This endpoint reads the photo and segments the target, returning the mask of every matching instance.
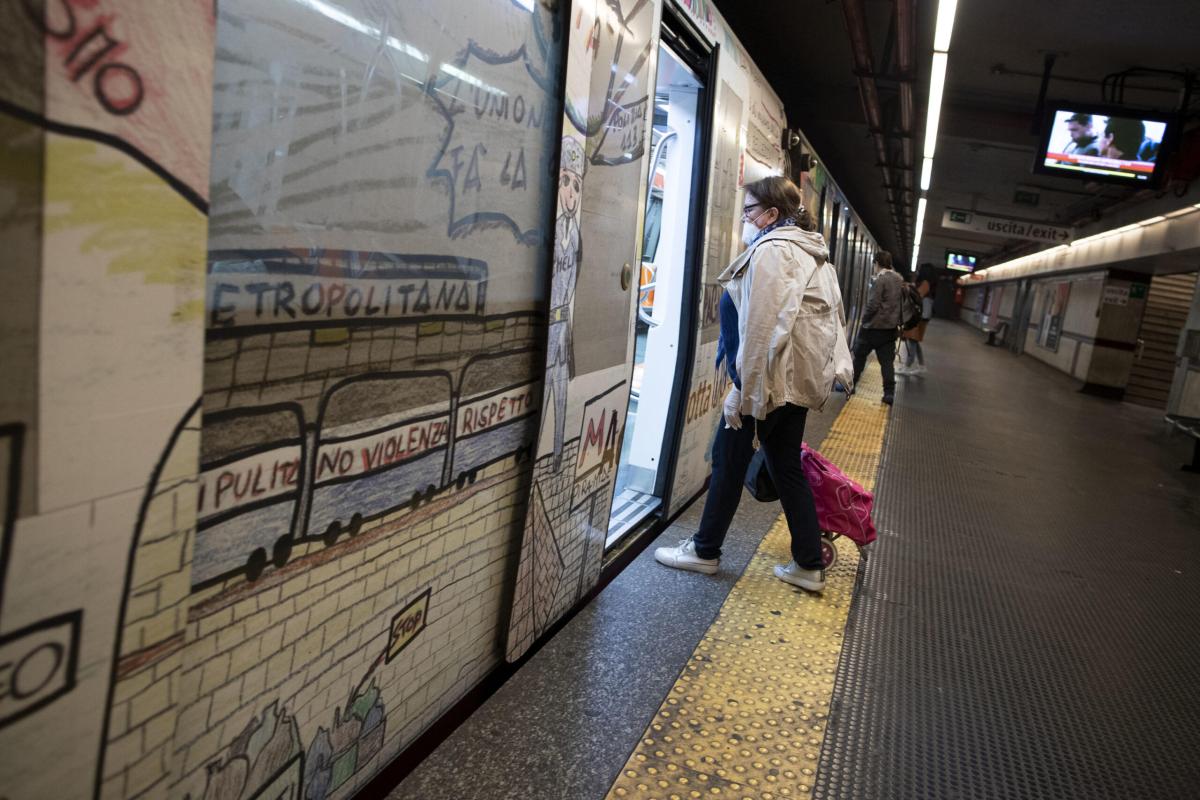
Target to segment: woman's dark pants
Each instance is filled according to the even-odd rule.
[[[823,569],[819,527],[812,492],[802,470],[802,446],[807,408],[789,404],[770,412],[765,420],[757,422],[760,445],[765,451],[768,470],[777,488],[790,531],[792,559],[803,569]],[[712,475],[699,530],[693,537],[697,555],[702,558],[717,558],[740,501],[747,469],[754,453],[755,419],[744,415],[741,430],[727,429],[721,419],[712,451]]]

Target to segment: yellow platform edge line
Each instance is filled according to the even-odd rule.
[[[859,561],[858,549],[846,538],[837,539],[839,559],[828,573],[825,592],[815,596],[775,579],[773,565],[789,560],[789,534],[782,514],[770,529],[607,794],[620,800],[695,800],[699,798],[737,798],[741,800],[792,800],[811,797]],[[890,409],[881,403],[882,390],[878,367],[873,364],[865,373],[855,396],[843,407],[821,447],[822,453],[868,490],[873,490]]]

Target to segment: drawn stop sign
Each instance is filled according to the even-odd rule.
[[[428,589],[394,616],[391,621],[389,632],[389,641],[386,653],[385,664],[393,659],[425,628],[429,602],[432,589]]]

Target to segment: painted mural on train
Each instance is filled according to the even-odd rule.
[[[6,4],[0,9],[5,67],[0,83],[0,136],[5,185],[18,189],[20,214],[5,214],[2,233],[9,264],[2,306],[0,425],[4,517],[0,561],[0,749],[7,753],[36,753],[36,758],[0,758],[0,794],[15,797],[125,797],[163,795],[169,782],[189,587],[186,566],[194,528],[201,376],[204,268],[210,137],[213,7],[208,1],[156,4],[110,0],[43,0]]]
[[[553,268],[547,337],[544,409],[507,643],[507,659],[517,660],[546,629],[583,598],[598,581],[629,394],[626,364],[631,348],[631,295],[619,277],[638,261],[637,241],[627,233],[638,228],[640,186],[646,174],[650,80],[659,10],[656,4],[627,0],[605,3],[594,1],[571,4],[567,66],[553,250]]]
[[[545,264],[551,255],[555,89],[564,23],[554,3],[500,4],[475,18],[475,3],[460,0],[429,9],[394,3],[289,4],[231,1],[222,4],[218,20],[199,516],[192,567],[185,697],[175,738],[177,793],[195,798],[274,796],[325,798],[352,795],[498,663],[496,630],[506,605],[543,397]],[[290,733],[254,757],[245,731],[271,726]]]
[[[6,760],[0,785],[29,797],[342,797],[351,794],[496,664],[506,577],[513,569],[542,397],[544,264],[550,245],[557,74],[564,23],[555,3],[497,6],[472,30],[445,21],[470,18],[471,2],[445,3],[435,14],[392,3],[221,3],[150,4],[133,0],[50,0],[6,6],[3,18],[29,74],[3,86],[5,169],[17,168],[16,152],[45,167],[19,175],[38,216],[3,232],[26,260],[11,319],[33,307],[41,322],[22,329],[65,331],[21,346],[42,356],[22,370],[34,383],[5,394],[0,428],[5,486],[0,637],[10,687],[0,708],[0,738],[28,742],[67,769],[50,773]],[[95,307],[86,340],[54,317]],[[58,277],[65,265],[90,270],[85,284]],[[144,411],[133,401],[133,387],[155,402]],[[122,410],[100,424],[110,397]]]
[[[0,164],[23,210],[0,223],[13,281],[0,303],[0,371],[0,405],[0,747],[39,754],[2,762],[0,784],[13,798],[349,798],[506,658],[517,659],[597,583],[629,399],[636,276],[661,2],[622,0],[405,3],[388,0],[190,0],[25,0],[0,6],[7,68],[0,82]],[[779,103],[707,1],[682,4],[714,42],[722,38],[718,126],[704,274],[714,274],[733,247],[742,171],[779,169]],[[718,292],[710,280],[700,293],[701,345],[694,355],[673,503],[698,491],[725,377],[712,363]]]

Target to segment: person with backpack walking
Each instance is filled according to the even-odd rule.
[[[881,250],[875,253],[873,262],[875,275],[870,291],[861,328],[857,337],[853,353],[854,382],[857,386],[868,356],[874,351],[880,364],[883,381],[883,403],[890,405],[894,402],[895,386],[894,360],[898,332],[904,321],[902,308],[905,291],[903,278],[893,269],[891,253]]]
[[[905,364],[895,370],[897,374],[916,376],[924,374],[926,369],[922,345],[924,336],[933,312],[935,285],[933,264],[925,263],[920,266],[912,285],[920,299],[920,312],[919,322],[913,327],[904,331],[902,337],[905,343],[906,353]]]

